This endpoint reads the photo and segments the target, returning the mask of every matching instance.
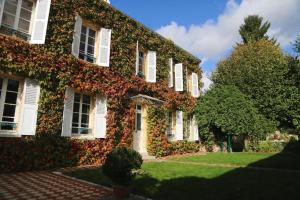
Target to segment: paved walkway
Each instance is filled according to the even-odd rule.
[[[72,179],[48,172],[25,172],[27,173],[4,174],[0,174],[0,200],[41,200],[45,199],[50,200],[90,200],[111,199],[111,191],[103,187],[97,185],[93,185]]]

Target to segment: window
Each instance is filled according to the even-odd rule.
[[[32,1],[26,0],[6,0],[4,6],[2,19],[1,26],[1,32],[11,32],[9,33],[15,35],[25,38],[23,39],[28,39],[29,35],[31,22],[32,12],[34,4]],[[11,31],[12,28],[15,31]]]
[[[1,122],[0,130],[4,130],[15,131],[17,127],[16,126],[15,111],[16,113],[17,102],[19,91],[19,85],[20,85],[19,81],[10,79],[2,78],[0,78],[0,124]]]
[[[142,109],[140,105],[137,105],[136,108],[136,129],[135,127],[136,131],[141,131],[142,117],[142,113],[141,111]]]
[[[144,76],[145,74],[145,53],[143,51],[139,51],[138,56],[138,73],[136,73],[140,76]]]
[[[95,58],[95,45],[96,31],[86,26],[82,25],[81,30],[80,42],[79,57],[80,59],[93,63],[96,61]]]
[[[173,125],[174,127],[173,118],[173,113],[172,112],[168,112],[167,121],[167,134],[168,136],[172,136],[173,134]]]
[[[75,93],[74,96],[73,110],[72,125],[72,134],[87,134],[91,133],[91,129],[89,129],[89,121],[91,102],[91,97],[86,95],[82,94]]]

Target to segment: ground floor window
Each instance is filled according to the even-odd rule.
[[[17,126],[16,119],[16,113],[17,101],[19,94],[19,88],[20,84],[18,80],[9,79],[0,77],[0,130],[6,130],[15,131]]]
[[[90,117],[91,97],[87,95],[75,93],[74,96],[73,110],[72,125],[72,134],[87,134],[91,133],[91,129],[89,127]]]
[[[135,130],[137,131],[141,131],[142,117],[142,107],[139,105],[137,105],[136,108],[136,118],[135,122],[136,120],[135,126]]]

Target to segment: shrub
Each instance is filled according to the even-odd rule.
[[[259,142],[251,142],[247,147],[247,151],[264,152],[271,152],[269,153],[276,152],[280,152],[284,149],[286,144],[285,142],[273,141],[261,141]]]
[[[103,172],[106,176],[110,178],[113,183],[117,185],[129,185],[135,176],[135,174],[133,170],[138,170],[141,166],[143,161],[141,155],[137,152],[135,150],[124,147],[118,147],[114,149],[109,153],[108,152],[107,158],[103,166]]]

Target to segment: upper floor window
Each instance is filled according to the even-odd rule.
[[[144,77],[145,73],[145,53],[143,51],[139,51],[138,54],[138,70],[137,75],[143,77]]]
[[[2,0],[0,3],[0,33],[15,36],[29,41],[34,44],[43,44],[45,41],[47,26],[51,0]]]
[[[82,25],[81,32],[80,45],[79,54],[79,58],[87,61],[93,63],[95,62],[95,47],[96,35],[96,31],[89,27]]]
[[[140,47],[138,42],[137,40],[136,51],[136,75],[140,76],[145,78],[147,82],[156,82],[156,52],[154,51],[144,51],[144,49]]]
[[[74,35],[73,39],[72,48],[72,54],[80,59],[84,60],[88,62],[98,64],[98,65],[108,67],[110,62],[110,57],[111,35],[112,30],[103,28],[97,28],[96,25],[90,23],[84,20],[80,16],[76,16],[75,21]]]

